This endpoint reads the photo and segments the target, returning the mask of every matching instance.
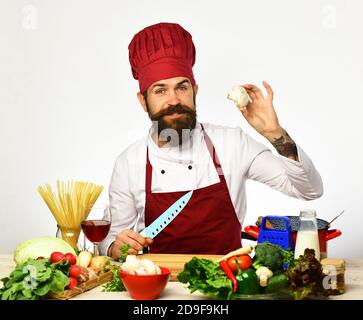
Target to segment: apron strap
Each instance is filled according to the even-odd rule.
[[[146,173],[145,186],[145,190],[146,194],[151,194],[152,178],[152,168],[151,164],[149,160],[149,153],[148,148],[147,146],[146,155]]]
[[[221,181],[225,181],[225,179],[221,164],[218,157],[217,153],[213,144],[209,136],[204,129],[204,127],[202,123],[201,125],[204,135],[205,139],[207,148],[213,161],[214,165],[219,176]]]

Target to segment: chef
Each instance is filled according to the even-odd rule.
[[[112,224],[108,236],[101,244],[101,251],[117,259],[120,255],[120,248],[126,244],[130,245],[129,254],[136,254],[147,247],[150,253],[211,254],[224,254],[241,247],[241,232],[246,210],[246,180],[250,179],[261,182],[289,196],[306,200],[318,199],[323,193],[322,179],[307,154],[293,140],[279,122],[273,106],[273,91],[268,83],[263,82],[266,94],[253,84],[242,85],[249,97],[248,106],[240,109],[242,117],[260,134],[267,139],[277,152],[273,154],[270,148],[255,140],[240,128],[233,128],[225,126],[199,122],[197,118],[196,100],[198,88],[192,69],[196,58],[196,51],[190,33],[177,23],[159,23],[145,28],[136,34],[129,45],[129,58],[133,76],[139,83],[138,99],[143,109],[147,113],[152,123],[147,135],[124,150],[116,160],[109,188],[110,208],[112,215]],[[143,235],[143,230],[179,199],[193,189],[192,196],[183,209],[169,221],[166,227],[152,239]],[[216,106],[202,106],[213,110]]]

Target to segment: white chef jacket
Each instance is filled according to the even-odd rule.
[[[132,229],[140,233],[145,227],[145,221],[144,216],[145,200],[146,150],[148,146],[150,162],[153,168],[152,179],[152,192],[188,191],[208,186],[219,182],[219,177],[207,148],[200,123],[198,123],[187,141],[183,141],[181,146],[159,148],[152,138],[152,128],[150,128],[148,135],[131,145],[118,156],[114,167],[109,189],[110,208],[112,215],[112,223],[110,231],[105,240],[100,244],[101,252],[106,255],[108,248],[118,234],[125,229]],[[246,211],[246,198],[245,181],[250,179],[264,183],[272,188],[292,197],[308,200],[319,198],[323,193],[323,184],[320,176],[310,159],[297,144],[299,162],[290,159],[283,156],[273,154],[270,149],[247,134],[239,127],[230,127],[203,123],[204,128],[214,144],[226,181],[235,211],[242,227]]]

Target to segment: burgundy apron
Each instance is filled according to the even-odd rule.
[[[241,247],[241,226],[234,209],[230,196],[225,178],[217,155],[215,151],[214,145],[202,126],[205,140],[207,147],[216,169],[219,174],[220,182],[216,183],[212,185],[194,190],[191,198],[185,207],[170,224],[155,237],[152,245],[150,245],[150,253],[198,254],[225,254]],[[147,150],[146,177],[145,187],[146,191],[145,216],[145,225],[148,226],[156,219],[170,206],[189,191],[176,192],[154,193],[151,192],[152,180],[152,167],[149,160],[148,149]]]

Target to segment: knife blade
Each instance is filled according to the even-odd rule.
[[[177,217],[179,213],[183,210],[189,201],[194,191],[190,191],[184,195],[175,202],[165,211],[154,221],[140,233],[143,237],[154,238]]]

